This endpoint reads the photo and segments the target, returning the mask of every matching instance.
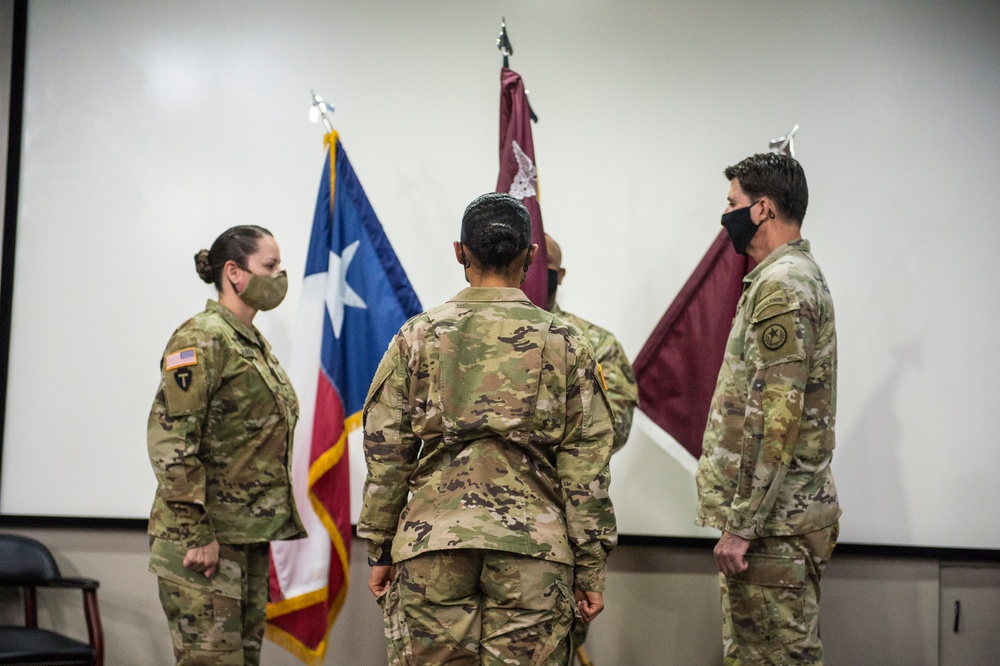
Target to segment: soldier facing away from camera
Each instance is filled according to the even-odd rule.
[[[569,635],[574,621],[589,622],[604,608],[605,558],[617,542],[616,523],[609,495],[609,462],[614,438],[610,405],[590,347],[583,335],[551,313],[534,306],[518,288],[538,246],[531,245],[529,211],[507,194],[491,193],[479,197],[466,208],[455,255],[471,285],[443,304],[409,320],[391,343],[374,377],[364,411],[365,452],[368,469],[358,535],[369,540],[370,586],[383,610],[390,664],[568,664],[571,656]]]

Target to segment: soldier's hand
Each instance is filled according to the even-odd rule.
[[[714,555],[719,571],[728,576],[742,572],[749,567],[744,557],[750,545],[750,541],[724,531],[714,550]]]
[[[394,573],[394,565],[376,565],[371,567],[370,576],[368,586],[376,598],[382,596],[386,591],[392,580]]]
[[[193,548],[188,550],[183,561],[183,566],[197,572],[203,573],[206,577],[211,578],[216,572],[219,559],[219,543],[214,541],[205,546]]]
[[[580,612],[581,619],[585,624],[589,624],[604,608],[603,595],[601,592],[595,592],[578,590],[574,590],[574,595],[577,607]]]

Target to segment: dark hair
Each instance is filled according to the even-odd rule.
[[[482,195],[469,204],[463,215],[461,230],[461,242],[471,253],[480,269],[493,272],[500,272],[508,268],[517,256],[531,244],[531,221],[529,212],[519,200],[508,194],[495,192]]]
[[[743,191],[753,200],[766,195],[772,199],[779,212],[801,226],[808,203],[808,189],[804,171],[798,161],[788,155],[777,153],[760,153],[747,158],[735,165],[725,168],[724,173],[727,180],[737,179]]]
[[[197,272],[203,281],[215,285],[217,289],[221,290],[223,266],[231,260],[244,269],[247,267],[247,258],[257,252],[259,239],[265,236],[273,236],[268,230],[256,225],[239,225],[231,228],[222,233],[213,243],[210,250],[201,249],[194,257]]]

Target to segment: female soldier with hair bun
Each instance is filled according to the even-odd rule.
[[[182,324],[172,335],[161,361],[161,380],[148,420],[148,451],[158,484],[150,518],[151,552],[150,571],[158,576],[160,598],[170,626],[177,664],[258,665],[268,596],[269,541],[300,538],[306,534],[295,509],[290,478],[292,439],[299,408],[293,388],[266,341],[252,323],[257,311],[274,309],[283,299],[288,285],[276,241],[266,229],[247,225],[230,228],[217,238],[211,248],[194,255],[198,276],[218,289],[218,301],[209,300],[205,310]]]
[[[467,207],[454,253],[471,285],[444,304],[411,319],[399,331],[378,367],[364,409],[365,452],[368,471],[357,535],[369,539],[370,587],[383,609],[390,664],[517,665],[570,663],[570,632],[574,619],[587,623],[602,611],[606,556],[618,539],[608,488],[613,433],[611,411],[591,348],[581,332],[533,304],[518,288],[535,254],[528,210],[508,194],[489,193],[478,198]]]

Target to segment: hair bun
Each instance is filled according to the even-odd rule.
[[[471,252],[478,267],[489,272],[505,272],[517,256],[531,244],[531,221],[529,212],[519,200],[506,193],[491,192],[480,196],[467,206],[462,221],[461,242]]]
[[[196,270],[200,278],[206,283],[211,284],[214,282],[213,271],[209,259],[209,251],[206,249],[202,249],[194,255]]]

